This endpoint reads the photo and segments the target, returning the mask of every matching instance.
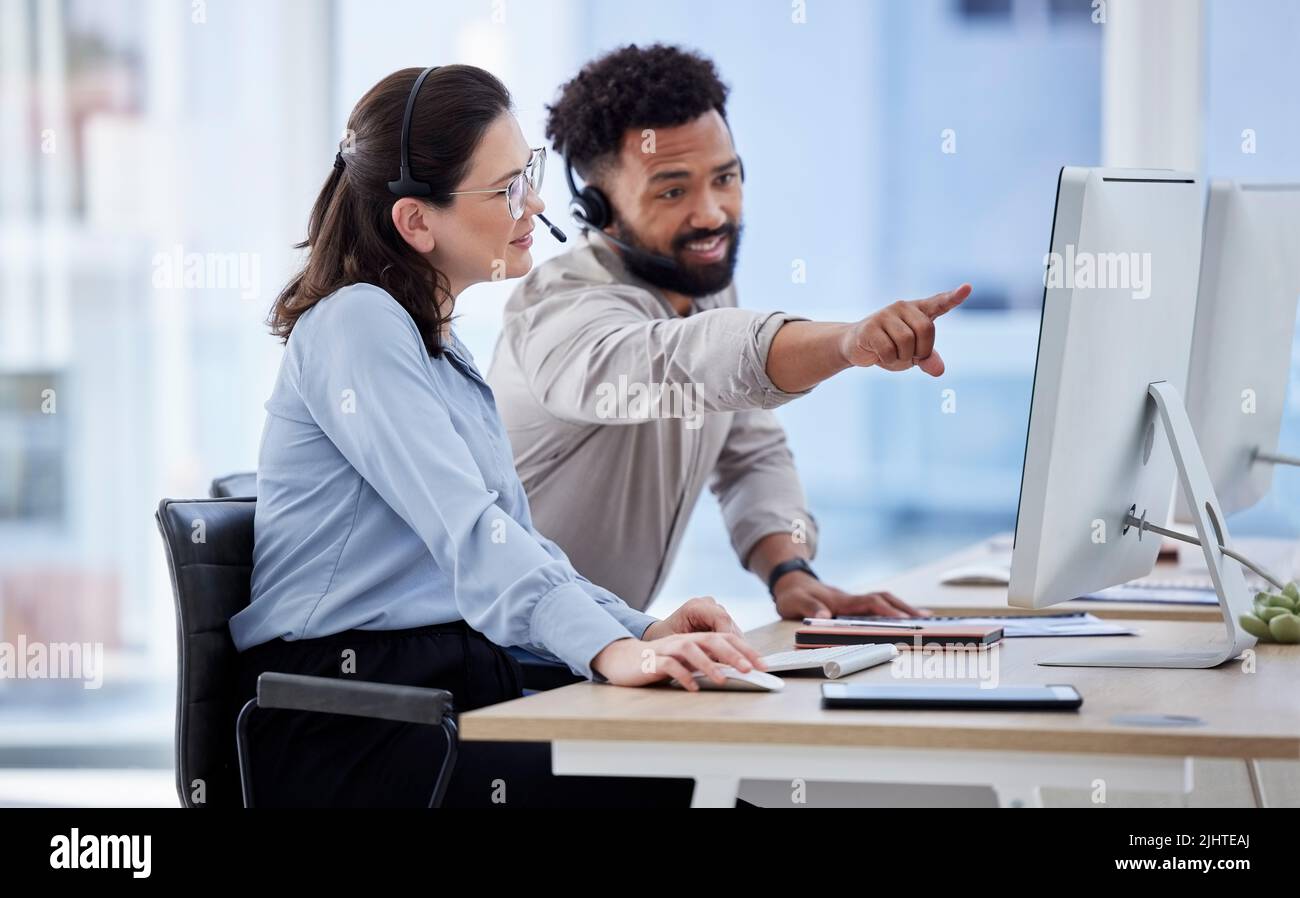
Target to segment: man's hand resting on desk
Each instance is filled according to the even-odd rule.
[[[698,691],[699,687],[692,676],[695,671],[702,672],[719,685],[725,684],[725,677],[719,670],[720,665],[730,665],[743,672],[762,667],[759,653],[739,636],[731,633],[686,633],[651,640],[621,639],[607,645],[592,661],[592,668],[612,684],[627,686],[642,686],[666,679],[673,679],[690,691]]]
[[[895,617],[928,617],[928,612],[914,608],[890,592],[852,594],[826,584],[804,573],[796,571],[781,577],[776,583],[774,594],[777,611],[784,619],[829,618],[848,615]]]

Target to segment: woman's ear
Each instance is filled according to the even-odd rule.
[[[434,216],[434,210],[426,203],[410,197],[398,199],[393,205],[391,212],[393,223],[401,237],[414,249],[421,254],[427,254],[433,251],[436,243],[435,236],[432,229]]]

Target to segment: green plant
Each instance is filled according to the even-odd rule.
[[[1300,644],[1300,588],[1293,580],[1279,593],[1260,592],[1256,595],[1252,614],[1241,615],[1239,621],[1243,629],[1263,642]]]

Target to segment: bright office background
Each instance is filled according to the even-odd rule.
[[[817,568],[838,586],[866,587],[890,572],[1013,525],[1057,172],[1061,165],[1102,162],[1103,31],[1088,0],[806,0],[806,22],[793,23],[790,0],[497,0],[206,0],[0,0],[0,640],[102,641],[110,652],[104,688],[91,692],[77,682],[0,681],[0,766],[169,766],[175,655],[172,603],[153,513],[159,498],[203,496],[213,476],[254,468],[263,411],[282,351],[262,323],[270,301],[293,269],[309,206],[327,174],[350,107],[378,78],[400,67],[459,61],[488,67],[511,87],[526,135],[543,141],[544,105],[585,60],[627,42],[673,41],[710,54],[732,89],[729,115],[748,175],[739,285],[744,306],[853,320],[896,298],[914,298],[971,280],[973,299],[941,322],[939,342],[950,372],[939,382],[918,373],[849,372],[780,411],[823,538]],[[1300,109],[1292,60],[1300,40],[1300,6],[1290,0],[1206,0],[1203,31],[1201,174],[1248,179],[1300,179]],[[703,498],[658,612],[693,594],[716,594],[754,624],[770,615],[763,589],[733,559],[712,497]],[[158,258],[188,252],[236,254],[257,266],[256,290],[168,287]],[[1237,532],[1293,536],[1300,525],[1300,476],[1281,471],[1268,501],[1231,523]],[[461,334],[486,370],[509,284],[477,287],[461,298]],[[566,191],[554,165],[543,196],[565,226]],[[1300,446],[1300,411],[1292,398],[1282,443]],[[561,249],[542,235],[533,251],[539,261]],[[1242,153],[1242,130],[1257,132],[1258,152]],[[942,413],[943,389],[955,390],[956,414]],[[45,389],[54,389],[55,414],[41,408]],[[806,266],[806,283],[791,280],[796,259]]]

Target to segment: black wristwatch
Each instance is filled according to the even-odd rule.
[[[776,582],[785,574],[795,571],[802,571],[815,579],[819,579],[806,559],[797,557],[783,562],[775,566],[771,571],[768,578],[769,593],[775,598],[774,589]]]

